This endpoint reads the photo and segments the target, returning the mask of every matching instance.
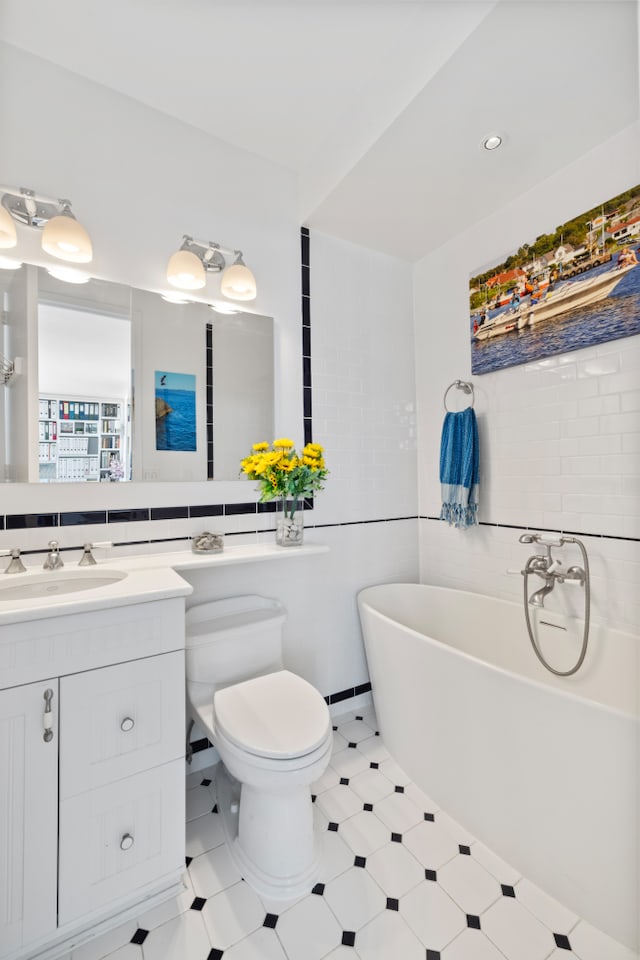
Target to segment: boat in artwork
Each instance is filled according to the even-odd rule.
[[[594,276],[563,282],[549,290],[544,291],[537,297],[532,295],[525,300],[479,325],[474,324],[474,339],[481,341],[522,329],[540,322],[556,318],[569,311],[596,303],[609,296],[628,272],[638,266],[635,262],[620,267],[617,266]]]

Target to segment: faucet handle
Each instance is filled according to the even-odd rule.
[[[83,547],[83,553],[78,565],[81,566],[87,566],[96,565],[96,561],[92,553],[92,543],[85,543]]]
[[[10,548],[9,550],[0,552],[0,556],[9,556],[11,559],[4,572],[8,574],[26,572],[26,568],[20,557],[20,549],[16,548]]]

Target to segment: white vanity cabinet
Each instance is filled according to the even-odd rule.
[[[25,934],[36,940],[56,933],[57,823],[57,793],[58,761],[57,736],[45,743],[44,736],[45,691],[53,691],[52,706],[53,729],[57,728],[57,679],[49,680],[0,691],[0,955],[11,954],[23,945]]]
[[[62,944],[69,950],[101,926],[121,923],[138,903],[155,901],[178,884],[184,867],[185,779],[184,752],[184,600],[183,596],[0,626],[0,959],[10,960],[53,955]]]

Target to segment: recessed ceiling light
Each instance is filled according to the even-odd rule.
[[[502,143],[502,137],[498,135],[491,135],[486,137],[483,141],[483,145],[485,149],[491,151],[497,149]]]

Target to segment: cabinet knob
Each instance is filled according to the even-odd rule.
[[[124,851],[129,850],[133,846],[134,842],[133,836],[126,832],[122,837],[120,843],[120,849]]]
[[[121,723],[121,730],[124,732],[128,732],[133,729],[134,725],[134,720],[130,717],[125,717]]]

